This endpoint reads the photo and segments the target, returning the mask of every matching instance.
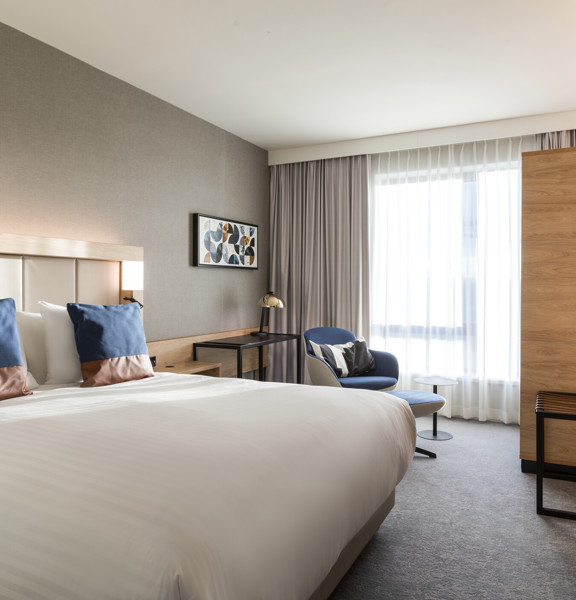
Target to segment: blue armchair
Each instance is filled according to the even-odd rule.
[[[436,412],[442,408],[446,402],[444,398],[435,393],[410,390],[398,391],[389,391],[394,389],[398,381],[399,373],[399,363],[393,354],[384,351],[370,350],[375,360],[375,366],[370,372],[362,376],[338,377],[332,368],[323,358],[316,356],[313,352],[310,341],[320,344],[338,345],[356,340],[355,334],[347,330],[333,327],[319,327],[308,330],[303,334],[306,344],[306,366],[313,384],[318,385],[386,391],[393,395],[401,398],[408,403],[415,417],[425,416]],[[415,446],[415,452],[425,455],[431,458],[437,458],[435,453]]]
[[[333,345],[342,344],[356,340],[356,336],[350,331],[334,327],[318,327],[307,330],[304,334],[306,345],[306,353],[305,360],[307,369],[313,384],[318,385],[377,390],[393,390],[398,381],[399,371],[399,365],[395,356],[387,351],[369,350],[375,360],[375,367],[368,373],[361,376],[339,377],[326,361],[314,354],[310,342]]]

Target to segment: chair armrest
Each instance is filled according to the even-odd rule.
[[[370,375],[375,375],[391,377],[398,379],[399,375],[399,364],[395,355],[386,351],[374,350],[370,349],[370,352],[374,358],[376,363],[374,369],[370,371]]]

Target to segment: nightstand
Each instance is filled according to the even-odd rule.
[[[221,363],[212,362],[196,361],[189,360],[191,361],[176,362],[158,366],[154,368],[154,372],[169,372],[181,374],[196,374],[217,377],[221,377]]]

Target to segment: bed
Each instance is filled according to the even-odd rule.
[[[157,375],[103,386],[81,387],[78,382],[41,383],[31,394],[3,400],[0,405],[0,501],[3,513],[0,522],[0,597],[4,599],[92,599],[289,600],[326,598],[393,506],[395,488],[411,463],[415,442],[414,418],[406,402],[377,392],[174,374]],[[42,369],[37,340],[24,330],[21,341],[31,371]],[[54,357],[47,354],[45,372],[36,373],[41,382],[47,380]],[[0,271],[3,258],[11,257],[0,236]],[[19,309],[28,308],[24,289]]]

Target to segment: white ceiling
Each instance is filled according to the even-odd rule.
[[[266,149],[272,150],[576,109],[576,77],[572,76],[576,54],[576,0],[21,0],[0,0],[0,18],[3,22]]]

